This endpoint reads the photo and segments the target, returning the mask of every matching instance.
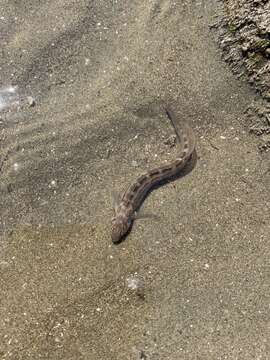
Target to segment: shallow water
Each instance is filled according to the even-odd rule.
[[[0,6],[5,20],[2,65],[2,84],[17,84],[21,106],[2,109],[1,113],[0,136],[1,175],[0,179],[1,249],[0,354],[5,359],[136,359],[146,357],[150,359],[242,359],[267,358],[269,334],[267,328],[269,296],[268,278],[269,190],[268,165],[257,151],[256,140],[246,132],[245,108],[254,98],[250,88],[236,80],[224,63],[208,26],[220,11],[215,1],[150,1],[98,1],[86,2],[54,1],[39,3],[27,0],[13,5],[9,2]],[[126,241],[115,247],[110,241],[111,191],[121,192],[141,173],[159,163],[174,158],[178,146],[171,148],[165,141],[174,133],[158,109],[161,100],[169,102],[176,112],[178,121],[186,120],[196,133],[198,160],[195,169],[188,175],[153,192],[144,203],[145,212],[158,214],[159,220],[137,221]],[[4,90],[2,104],[13,104],[12,91]],[[29,96],[36,100],[32,107],[26,100]]]

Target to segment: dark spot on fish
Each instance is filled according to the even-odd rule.
[[[136,193],[134,192],[138,192],[136,191],[140,188],[141,184],[138,182],[137,182],[133,184],[130,190],[130,191]]]
[[[164,175],[166,172],[170,172],[172,168],[170,167],[165,167],[167,168],[162,168],[161,171]]]
[[[126,198],[129,202],[130,201],[134,198],[135,193],[132,191],[131,191],[126,194]]]
[[[142,184],[146,181],[148,177],[146,175],[142,175],[142,176],[138,178],[137,182],[141,185]]]
[[[154,169],[150,171],[149,170],[149,175],[152,176],[160,174],[160,169]]]
[[[183,155],[181,156],[185,157],[188,152],[188,150],[186,149],[183,150]]]

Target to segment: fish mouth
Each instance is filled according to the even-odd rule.
[[[111,239],[114,244],[117,244],[121,242],[122,238],[122,237],[121,235],[112,233],[111,235]]]

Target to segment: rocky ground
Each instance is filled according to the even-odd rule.
[[[261,151],[267,151],[270,147],[270,116],[270,2],[267,0],[224,0],[224,15],[212,28],[218,31],[218,41],[223,52],[223,58],[230,64],[233,71],[237,76],[245,78],[257,91],[261,95],[257,102],[251,105],[247,111],[251,132],[261,137],[261,139],[259,147]]]

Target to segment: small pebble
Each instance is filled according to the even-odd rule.
[[[17,171],[19,167],[19,164],[18,163],[14,163],[13,166],[14,170]]]
[[[140,350],[139,353],[139,359],[143,359],[143,360],[147,359],[147,357],[144,351],[142,350]]]
[[[30,107],[34,107],[36,104],[35,99],[33,97],[29,96],[28,98],[27,96],[27,101]]]
[[[56,187],[56,182],[57,181],[53,180],[51,182],[51,187]]]
[[[169,146],[171,148],[175,146],[176,144],[176,135],[172,135],[164,141],[164,144]]]
[[[136,275],[132,275],[126,278],[126,284],[128,288],[136,294],[139,298],[144,299],[145,297],[145,289],[144,284],[142,279],[141,279],[135,274]]]

